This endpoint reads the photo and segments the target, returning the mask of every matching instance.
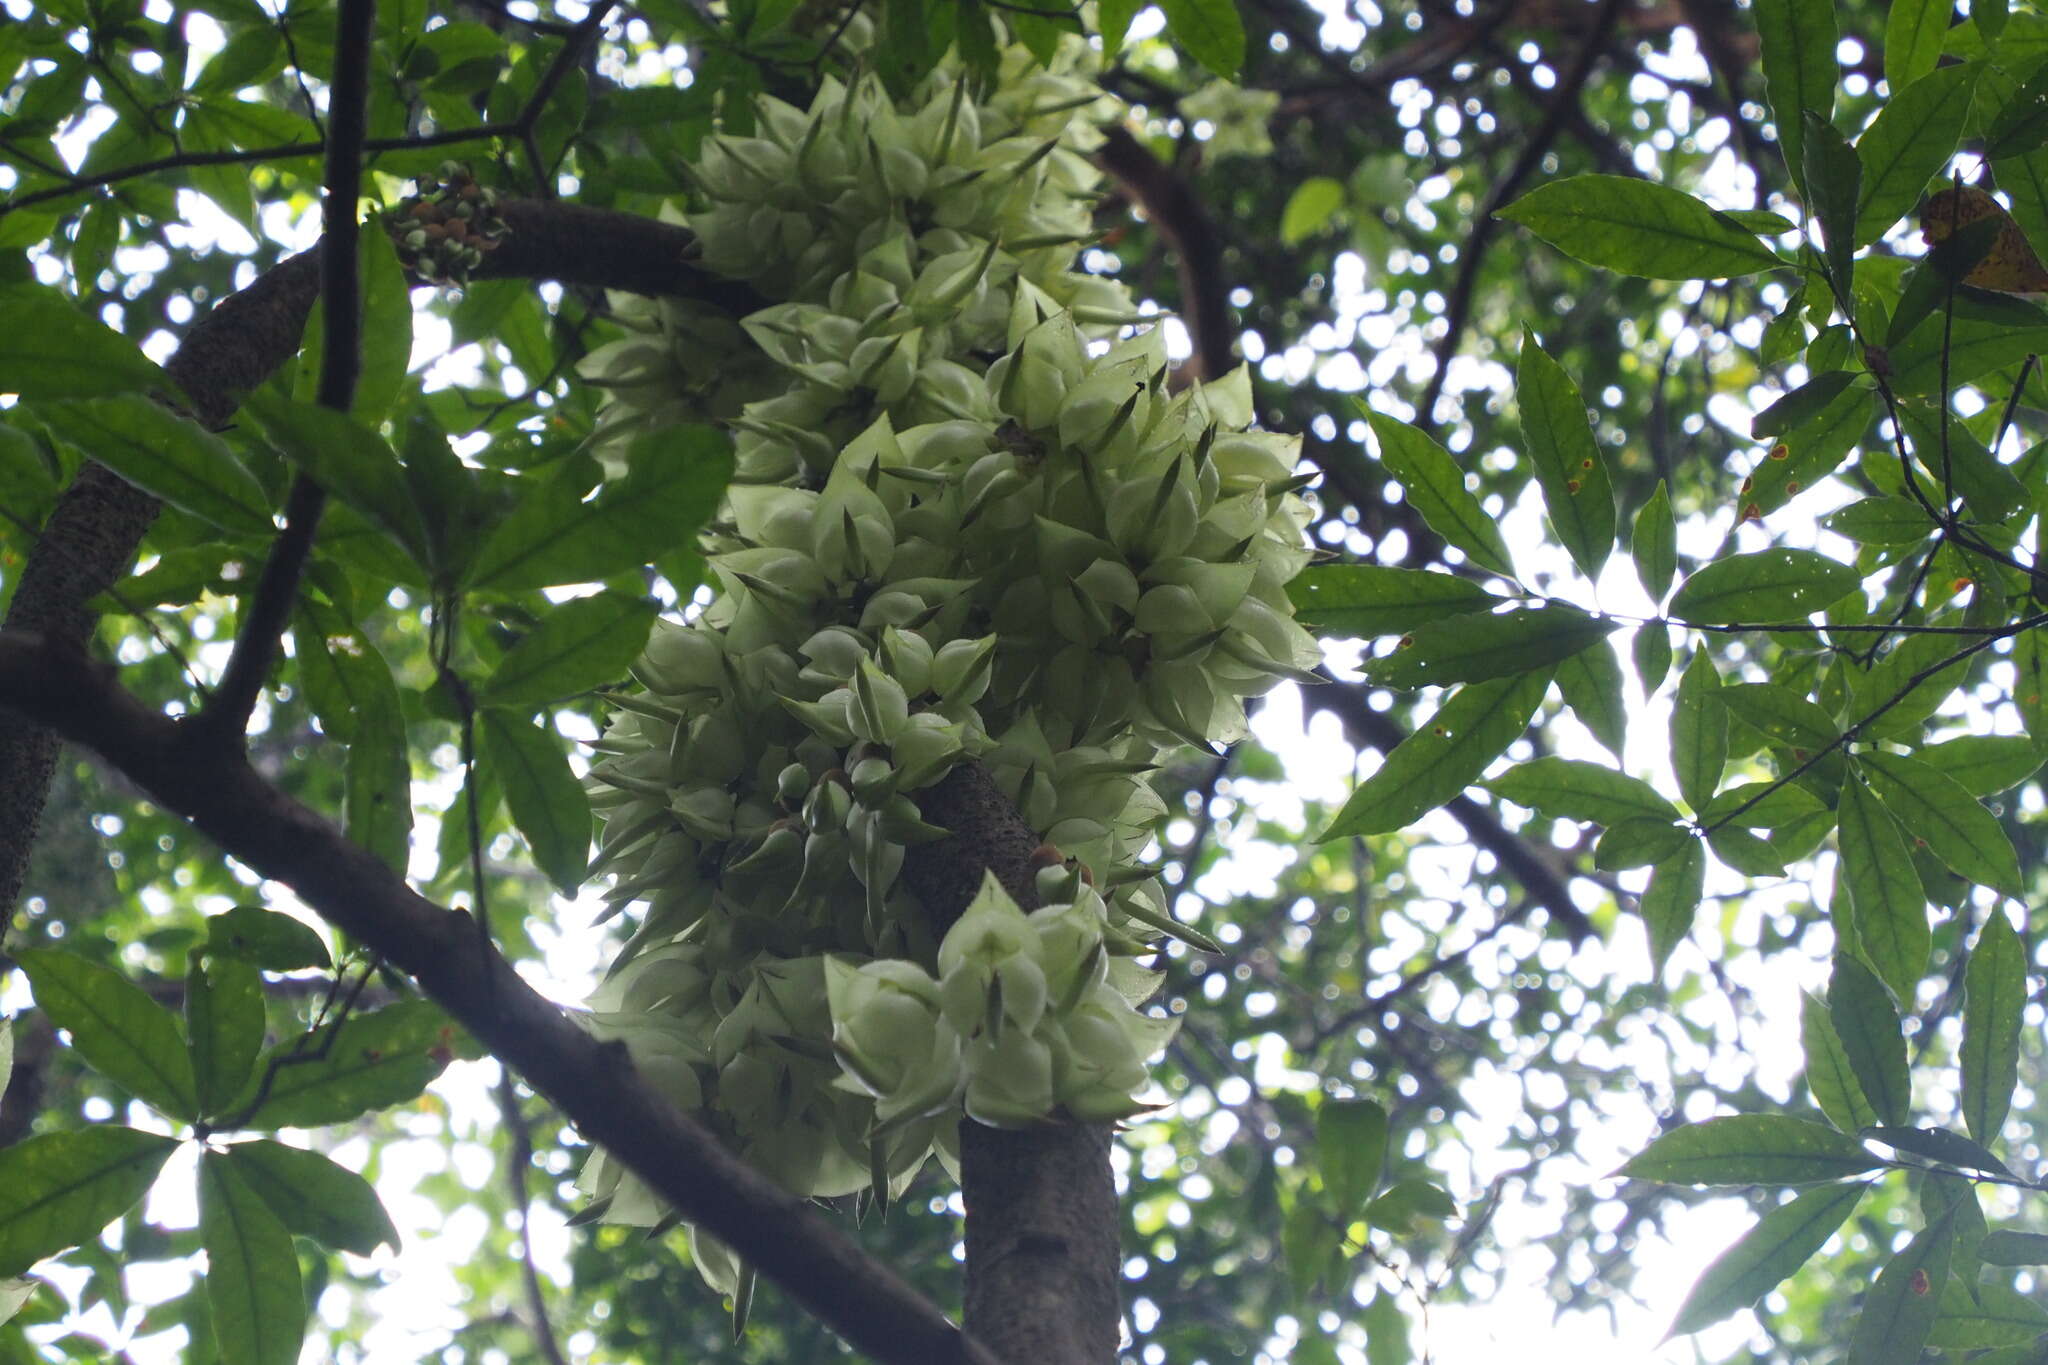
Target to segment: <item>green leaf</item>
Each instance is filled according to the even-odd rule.
[[[2027,503],[2027,491],[2011,471],[1998,461],[1958,418],[1951,417],[1944,427],[1938,410],[1916,403],[1901,403],[1898,410],[1912,441],[1914,457],[1933,475],[1940,497],[1951,491],[1964,497],[1972,513],[1985,522],[1999,522]]]
[[[1997,819],[1960,784],[1930,766],[1910,758],[1873,750],[1858,754],[1858,762],[1885,807],[1948,868],[1968,880],[2015,897],[2024,895],[2017,854]]]
[[[1918,738],[1922,726],[1965,678],[1970,665],[1966,658],[1943,665],[1957,654],[1954,639],[1925,633],[1907,636],[1866,672],[1848,674],[1853,701],[1849,715],[1864,720],[1863,737],[1909,743]]]
[[[1836,51],[1838,33],[1833,0],[1757,0],[1753,10],[1761,44],[1761,60],[1769,105],[1784,156],[1795,184],[1804,192],[1804,113],[1811,112],[1823,119],[1831,119],[1839,73]]]
[[[1753,437],[1760,440],[1778,436],[1818,415],[1839,397],[1859,377],[1851,371],[1837,370],[1817,375],[1780,397],[1754,416],[1751,423]]]
[[[1568,706],[1597,740],[1618,760],[1623,756],[1627,713],[1621,664],[1610,642],[1591,645],[1560,661],[1555,678]]]
[[[1814,216],[1819,222],[1825,245],[1825,259],[1830,276],[1844,296],[1849,295],[1853,278],[1854,230],[1861,185],[1861,165],[1855,150],[1828,118],[1810,109],[1802,113],[1803,131],[1804,186]]]
[[[298,1260],[289,1230],[246,1183],[228,1156],[215,1150],[202,1153],[199,1197],[201,1242],[207,1253],[206,1294],[223,1358],[239,1365],[296,1365],[307,1313]]]
[[[268,1095],[243,1126],[258,1129],[318,1126],[349,1121],[365,1113],[411,1101],[442,1071],[456,1043],[455,1030],[438,1007],[424,1001],[406,1001],[352,1016],[330,1033],[325,1031],[312,1043],[297,1038],[268,1050],[262,1063],[265,1070],[273,1060],[291,1058],[278,1067]]]
[[[1610,175],[1583,175],[1547,182],[1498,212],[1500,216],[1522,224],[1551,245],[1588,264],[1628,274],[1674,280],[1719,279],[1782,267],[1787,264],[1750,232],[1700,200],[1672,188],[1646,180]]]
[[[37,1003],[55,1026],[70,1032],[74,1048],[91,1067],[168,1116],[189,1121],[197,1117],[196,1081],[176,1018],[122,974],[65,951],[22,948],[13,955],[30,980]]]
[[[1646,698],[1659,691],[1669,671],[1672,660],[1671,632],[1667,627],[1656,624],[1647,624],[1636,628],[1631,643],[1631,656],[1638,680]]]
[[[1838,810],[1840,859],[1838,873],[1846,882],[1862,957],[1900,1001],[1912,1002],[1920,977],[1925,973],[1932,944],[1923,887],[1895,820],[1860,780],[1845,781]]]
[[[2041,751],[2028,736],[1983,736],[1968,736],[1920,748],[1915,755],[1923,762],[1946,774],[1975,797],[1990,797],[2014,788],[2038,772],[2044,760]]]
[[[1886,20],[1883,55],[1885,80],[1894,92],[1901,91],[1934,69],[1941,54],[1954,13],[1953,0],[1893,0]]]
[[[1951,388],[1969,383],[1987,374],[2020,363],[2027,355],[2048,352],[2048,312],[2028,301],[2011,296],[1959,289],[1954,296],[1951,319],[1940,313],[1928,317],[1885,353],[1892,389],[1902,396],[1939,394],[1944,378],[1943,351],[1947,349],[1946,378]]]
[[[554,605],[542,618],[539,625],[510,650],[477,692],[479,705],[528,708],[570,697],[625,677],[629,667],[644,649],[657,609],[652,602],[615,592],[605,592]]]
[[[1604,871],[1615,871],[1662,862],[1678,855],[1694,837],[1689,827],[1668,821],[1644,817],[1631,817],[1614,823],[1605,830],[1595,846],[1595,867]]]
[[[1969,1350],[2029,1344],[2048,1331],[2048,1310],[2026,1295],[1998,1282],[1966,1285],[1959,1275],[1945,1285],[1940,1311],[1926,1338],[1926,1346],[1943,1350]]]
[[[1774,1114],[1752,1114],[1716,1118],[1672,1129],[1620,1169],[1631,1178],[1684,1185],[1792,1185],[1844,1179],[1876,1168],[1883,1163],[1853,1138],[1805,1120]]]
[[[1673,1336],[1695,1332],[1755,1303],[1814,1256],[1848,1219],[1868,1187],[1859,1181],[1811,1189],[1769,1212],[1739,1240],[1706,1268],[1681,1306],[1668,1335]]]
[[[1836,957],[1828,998],[1829,1018],[1843,1054],[1879,1124],[1903,1124],[1910,1111],[1911,1096],[1907,1052],[1899,1015],[1882,982],[1853,957]]]
[[[2035,151],[2048,141],[2048,64],[2034,71],[1999,109],[1984,132],[1984,155],[1996,161],[2003,161]]]
[[[185,1013],[192,1068],[197,1082],[197,1107],[201,1117],[220,1114],[249,1084],[264,1043],[266,1016],[260,975],[255,967],[235,957],[216,955],[202,960],[195,954],[187,971]]]
[[[239,906],[207,918],[207,945],[210,952],[237,957],[265,971],[286,972],[307,968],[325,969],[333,965],[330,954],[318,931],[291,916],[254,906]]]
[[[1669,589],[1676,570],[1676,533],[1675,520],[1665,482],[1660,480],[1655,491],[1638,511],[1634,524],[1631,542],[1631,553],[1637,575],[1649,597],[1655,602],[1661,602]]]
[[[1793,428],[1757,467],[1741,495],[1743,517],[1763,517],[1779,509],[1800,493],[1814,487],[1834,472],[1868,432],[1875,398],[1871,391],[1859,385],[1846,388],[1825,407]]]
[[[1551,756],[1523,762],[1482,785],[1499,796],[1558,819],[1592,822],[1610,826],[1632,818],[1651,818],[1667,825],[1680,819],[1679,812],[1648,783],[1594,763]]]
[[[1359,564],[1310,565],[1287,585],[1298,623],[1320,635],[1366,637],[1404,633],[1430,622],[1495,606],[1506,601],[1467,579],[1439,572]]]
[[[1227,80],[1235,80],[1243,64],[1245,53],[1245,31],[1233,0],[1163,0],[1161,7],[1166,17],[1169,32],[1174,41],[1213,74]]]
[[[1929,536],[1934,528],[1925,510],[1916,502],[1907,497],[1882,495],[1862,499],[1824,517],[1821,523],[1830,531],[1863,544],[1886,546],[1917,545]]]
[[[403,872],[408,863],[412,822],[411,779],[407,735],[401,718],[367,713],[360,717],[348,746],[344,774],[344,830],[351,841],[368,850],[395,871]]]
[[[1896,1126],[1877,1126],[1862,1135],[1901,1151],[1962,1170],[2010,1180],[2014,1175],[1997,1157],[1979,1144],[1961,1135],[1943,1129]]]
[[[1346,201],[1346,192],[1341,182],[1329,177],[1308,177],[1297,185],[1289,197],[1282,214],[1280,232],[1282,243],[1289,246],[1296,245],[1321,231]]]
[[[2017,675],[2012,696],[2031,740],[2048,751],[2048,631],[2036,629],[2022,633],[2014,643],[2013,662]]]
[[[1714,665],[1704,650],[1696,650],[1679,680],[1671,717],[1672,760],[1681,796],[1696,813],[1705,809],[1718,786],[1728,757],[1728,713],[1718,700],[1721,684]]]
[[[376,431],[391,413],[405,380],[412,347],[412,313],[408,283],[393,242],[382,221],[372,219],[359,234],[359,265],[362,294],[360,368],[349,414],[367,430]],[[317,404],[320,373],[324,362],[324,301],[316,300],[305,326],[292,395],[299,403]]]
[[[51,290],[12,290],[0,297],[9,325],[0,331],[0,393],[15,393],[30,400],[108,397],[153,392],[171,394],[177,391],[163,370],[143,354],[134,343]]]
[[[1875,241],[1920,201],[1930,179],[1941,170],[1955,150],[1970,106],[1976,74],[1974,67],[1961,65],[1934,70],[1903,89],[1894,92],[1856,144],[1862,171],[1854,244],[1859,247]]]
[[[1803,758],[1838,741],[1841,732],[1824,709],[1792,688],[1770,683],[1724,685],[1716,694],[1734,717],[1764,734],[1771,742],[1791,748],[1795,758]]]
[[[1710,830],[1706,836],[1708,845],[1721,862],[1746,877],[1757,878],[1782,876],[1786,869],[1786,860],[1771,843],[1738,826],[1728,826]]]
[[[1830,1006],[1802,991],[1802,1040],[1806,1062],[1805,1077],[1818,1107],[1835,1127],[1851,1136],[1878,1122],[1878,1115],[1864,1093],[1831,1018]]]
[[[1701,841],[1690,837],[1682,849],[1653,867],[1649,883],[1638,904],[1648,932],[1653,973],[1661,973],[1670,953],[1690,932],[1704,889],[1705,850]]]
[[[0,1149],[0,1279],[22,1275],[37,1261],[87,1242],[138,1202],[178,1144],[172,1139],[121,1126],[101,1125],[35,1136]]]
[[[2004,913],[1994,910],[1988,917],[1969,958],[1964,975],[1963,1035],[1959,1059],[1962,1116],[1970,1133],[1982,1144],[1997,1141],[2017,1086],[2019,1047],[2027,989],[2027,965],[2024,947]]]
[[[1378,770],[1354,791],[1341,811],[1315,841],[1388,833],[1402,828],[1463,792],[1527,728],[1551,683],[1548,671],[1467,685],[1448,698],[1437,712],[1388,754]]]
[[[1388,1117],[1382,1106],[1368,1099],[1325,1099],[1316,1114],[1317,1164],[1340,1226],[1356,1219],[1379,1184],[1388,1142]]]
[[[1537,343],[1532,333],[1524,331],[1515,392],[1530,458],[1557,539],[1588,578],[1596,578],[1615,544],[1616,516],[1613,488],[1588,417],[1588,410],[1577,384]]]
[[[1718,559],[1688,577],[1671,600],[1668,612],[1681,623],[1710,624],[1789,622],[1826,608],[1856,589],[1861,581],[1856,570],[1813,551],[1782,548]]]
[[[1381,463],[1402,486],[1406,497],[1430,528],[1482,567],[1513,579],[1512,560],[1496,523],[1466,488],[1463,475],[1446,450],[1418,428],[1370,410],[1365,414],[1379,442]]]
[[[1987,1265],[2008,1267],[2048,1265],[2048,1235],[2004,1230],[1994,1230],[1986,1235],[1980,1247],[1981,1260]]]
[[[40,403],[35,410],[52,430],[139,488],[232,534],[261,538],[275,533],[265,492],[222,440],[149,398],[135,393],[90,400]]]
[[[1510,676],[1553,665],[1604,638],[1618,627],[1618,622],[1592,616],[1560,602],[1532,608],[1517,608],[1494,614],[1474,613],[1417,626],[1391,654],[1365,660],[1361,668],[1369,680],[1390,687],[1409,688],[1481,681]]]
[[[1397,1236],[1408,1235],[1420,1219],[1442,1220],[1457,1217],[1457,1205],[1444,1190],[1424,1180],[1411,1178],[1395,1182],[1386,1192],[1373,1199],[1366,1207],[1365,1218],[1371,1226],[1391,1231]]]
[[[1940,1306],[1948,1278],[1953,1244],[1953,1215],[1945,1215],[1918,1233],[1906,1248],[1889,1261],[1865,1297],[1846,1357],[1860,1365],[1914,1365],[1919,1361]]]
[[[229,1147],[225,1156],[242,1178],[291,1233],[308,1237],[331,1249],[367,1256],[385,1244],[397,1251],[401,1239],[374,1190],[366,1180],[319,1153],[267,1140],[252,1140]]]
[[[636,569],[675,546],[688,542],[716,508],[732,471],[730,442],[723,434],[707,426],[685,426],[649,431],[635,440],[626,456],[629,474],[586,502],[576,481],[554,483],[521,501],[485,540],[468,571],[469,587],[511,591],[606,579],[616,573]]]
[[[511,713],[490,710],[477,717],[479,755],[499,783],[514,822],[527,842],[538,867],[567,894],[580,884],[588,864],[591,823],[589,799],[569,767],[560,738]]]
[[[1794,783],[1773,780],[1741,783],[1718,792],[1699,813],[1702,823],[1712,824],[1725,820],[1742,827],[1780,830],[1829,812],[1829,808],[1809,790]]]
[[[377,433],[350,416],[312,404],[292,402],[260,390],[245,402],[243,412],[254,418],[285,457],[332,496],[349,505],[424,568],[429,558],[427,530],[395,451]]]

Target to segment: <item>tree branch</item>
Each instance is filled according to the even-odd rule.
[[[997,1359],[832,1224],[754,1169],[645,1083],[619,1043],[601,1043],[529,986],[506,959],[477,935],[468,917],[424,900],[378,858],[256,774],[239,746],[194,746],[178,722],[148,708],[73,645],[23,632],[0,631],[0,702],[92,749],[251,869],[290,888],[324,919],[409,973],[426,992],[572,1121],[585,1138],[604,1147],[689,1219],[721,1238],[856,1347],[891,1365],[995,1365]]]
[[[1235,336],[1229,309],[1227,279],[1223,267],[1224,240],[1208,212],[1187,181],[1165,165],[1120,122],[1105,128],[1106,139],[1097,156],[1102,166],[1128,190],[1172,248],[1178,264],[1183,321],[1191,334],[1193,377],[1206,381],[1219,378],[1232,368]]]

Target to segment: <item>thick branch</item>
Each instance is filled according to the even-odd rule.
[[[1178,265],[1183,320],[1193,342],[1192,366],[1196,379],[1213,380],[1230,371],[1235,337],[1228,304],[1228,284],[1223,268],[1224,239],[1189,182],[1162,163],[1123,124],[1110,124],[1098,156],[1104,168],[1124,185],[1173,249]]]
[[[1061,1123],[1009,1132],[964,1119],[960,1129],[966,1224],[964,1323],[968,1332],[1010,1365],[1105,1365],[1116,1360],[1120,1336],[1118,1214],[1107,1126]],[[1030,858],[1041,841],[982,766],[963,765],[919,796],[924,818],[953,832],[946,839],[909,849],[903,878],[942,932],[965,910],[988,868],[1023,908],[1039,905]]]
[[[565,1113],[585,1138],[604,1147],[689,1219],[717,1235],[858,1348],[880,1361],[914,1365],[995,1365],[995,1358],[801,1200],[781,1190],[647,1085],[619,1044],[601,1043],[531,988],[463,915],[426,901],[370,852],[256,774],[238,747],[192,743],[192,729],[148,708],[120,687],[112,671],[65,644],[18,632],[0,632],[0,702],[91,748],[257,873],[288,886],[323,918],[404,970],[498,1057]]]

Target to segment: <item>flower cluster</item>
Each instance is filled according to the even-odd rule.
[[[1136,859],[1165,808],[1145,779],[1172,750],[1239,738],[1245,701],[1317,661],[1283,588],[1307,558],[1295,439],[1254,431],[1247,376],[1174,390],[1159,320],[1144,330],[1119,284],[1074,270],[1099,180],[1085,154],[1106,97],[1081,74],[1078,43],[1051,70],[1016,67],[988,102],[943,71],[899,109],[872,78],[826,85],[808,110],[763,100],[755,136],[712,139],[694,173],[708,207],[691,218],[707,268],[748,282],[774,303],[736,323],[699,304],[651,310],[644,331],[591,356],[587,372],[610,388],[613,430],[712,418],[734,430],[739,473],[705,547],[719,593],[691,623],[658,627],[591,772],[613,909],[644,902],[642,920],[594,1002],[594,1019],[761,1167],[796,1192],[820,1196],[901,1186],[934,1150],[947,1159],[960,1115],[997,1125],[1129,1117],[1170,1024],[1141,1012],[1158,979],[1135,960],[1175,925],[1159,884]],[[945,835],[922,816],[918,794],[968,761],[980,761],[1043,839],[1039,910],[1027,915],[992,881],[942,937],[900,878],[907,850]],[[664,1213],[628,1175],[600,1160],[585,1177],[615,1220],[654,1224]]]

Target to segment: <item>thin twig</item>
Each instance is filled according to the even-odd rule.
[[[546,1365],[567,1365],[553,1330],[532,1247],[530,1210],[531,1204],[527,1176],[534,1154],[529,1128],[521,1108],[511,1069],[501,1066],[496,1096],[507,1136],[505,1175],[509,1193],[520,1220],[520,1251],[521,1275],[531,1321],[526,1324]]]

